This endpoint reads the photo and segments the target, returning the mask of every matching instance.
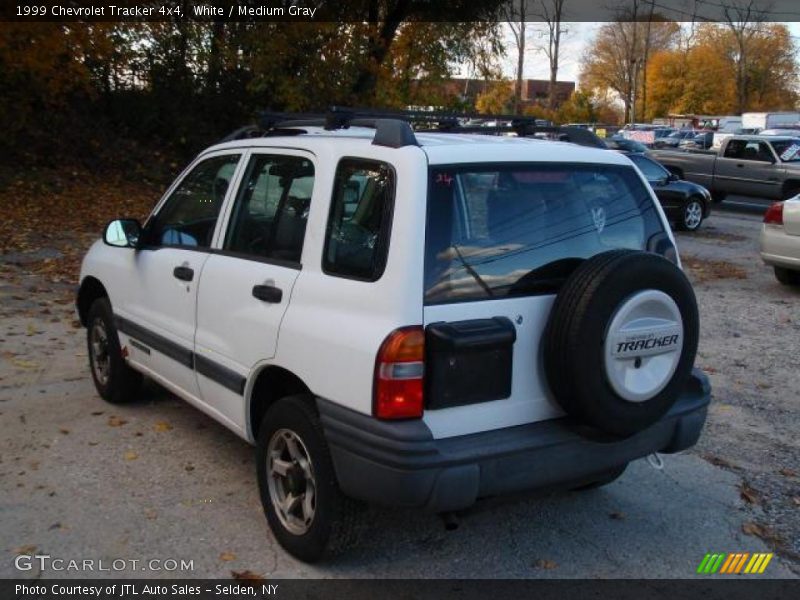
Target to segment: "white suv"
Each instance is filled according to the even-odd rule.
[[[278,541],[294,556],[310,561],[353,540],[360,501],[444,512],[465,508],[482,497],[542,486],[582,487],[607,483],[621,474],[628,462],[654,452],[677,452],[697,442],[711,393],[707,379],[693,367],[698,337],[698,316],[693,290],[680,269],[672,234],[652,189],[625,155],[565,143],[521,138],[414,131],[403,118],[345,122],[330,130],[312,120],[275,124],[261,136],[236,139],[208,148],[176,179],[143,226],[130,218],[111,222],[83,260],[77,311],[87,329],[91,372],[100,396],[116,404],[134,399],[144,373],[257,446],[257,478],[268,522]]]

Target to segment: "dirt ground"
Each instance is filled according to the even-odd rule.
[[[0,576],[87,576],[74,573],[20,573],[11,566],[15,555],[43,551],[58,556],[193,558],[197,563],[189,576],[222,577],[246,571],[277,577],[690,577],[705,552],[778,551],[770,576],[795,576],[800,573],[800,450],[797,358],[800,354],[800,290],[781,287],[757,256],[760,217],[717,211],[699,233],[679,235],[679,247],[699,299],[702,332],[697,364],[710,375],[714,391],[708,424],[698,446],[683,455],[665,457],[665,471],[656,471],[640,460],[615,484],[590,493],[518,498],[470,511],[456,532],[446,532],[435,516],[401,512],[370,512],[371,533],[360,549],[337,563],[312,567],[294,561],[279,549],[267,530],[255,490],[252,450],[228,431],[159,388],[149,384],[140,402],[123,408],[104,404],[95,393],[88,374],[83,330],[76,327],[71,300],[75,281],[58,264],[79,255],[92,237],[90,231],[68,231],[0,253],[0,532]],[[124,576],[143,576],[130,568]],[[157,576],[177,576],[173,573],[145,573]]]
[[[694,452],[713,463],[742,477],[742,497],[749,503],[760,506],[764,514],[753,529],[798,566],[800,562],[800,437],[797,432],[800,421],[800,373],[797,366],[800,353],[800,289],[780,285],[758,256],[758,233],[762,224],[759,216],[717,211],[698,233],[678,235],[679,248],[698,297],[701,319],[701,334],[697,364],[710,375],[713,387],[713,400],[706,430]]]

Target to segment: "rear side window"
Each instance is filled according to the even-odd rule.
[[[432,304],[556,292],[566,278],[582,260],[611,249],[622,248],[645,250],[652,236],[664,231],[649,192],[633,168],[628,166],[568,164],[514,164],[432,168],[430,175],[427,215],[425,275],[425,303]]]
[[[360,159],[344,159],[339,163],[336,173],[323,257],[323,269],[327,274],[370,281],[375,281],[380,278],[385,267],[394,198],[395,178],[393,169],[385,163]]]

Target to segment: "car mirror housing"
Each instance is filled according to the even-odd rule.
[[[103,234],[103,240],[105,244],[115,247],[129,248],[133,248],[137,247],[141,234],[142,228],[139,222],[134,219],[118,219],[110,222],[105,228]]]

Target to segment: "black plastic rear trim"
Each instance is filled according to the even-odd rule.
[[[239,395],[243,394],[246,382],[246,378],[231,370],[209,359],[199,355],[195,355],[194,359],[195,363],[195,368],[198,373],[212,380]]]

